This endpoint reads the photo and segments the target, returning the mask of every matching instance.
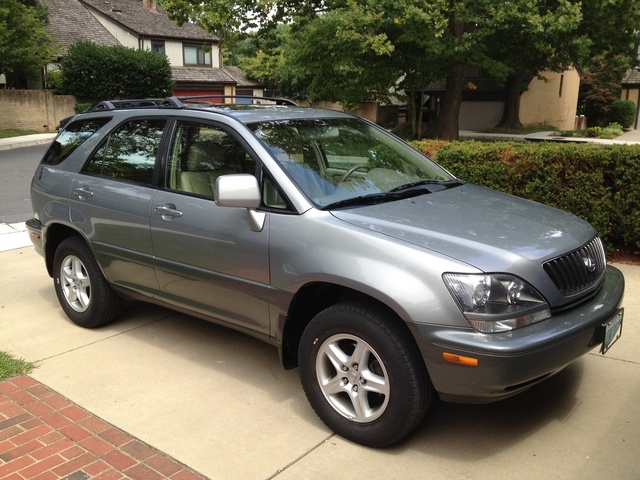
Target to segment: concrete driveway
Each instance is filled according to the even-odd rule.
[[[157,307],[134,303],[117,323],[93,331],[74,326],[62,313],[41,257],[30,247],[0,252],[0,349],[39,364],[31,376],[105,420],[166,453],[212,479],[449,479],[467,478],[476,479],[640,479],[640,361],[638,356],[640,336],[640,266],[619,265],[627,279],[625,324],[622,337],[605,356],[593,351],[548,381],[519,396],[499,403],[481,406],[457,405],[437,402],[419,430],[401,445],[385,450],[370,450],[333,435],[317,418],[302,393],[297,371],[282,371],[276,349],[239,333]]]

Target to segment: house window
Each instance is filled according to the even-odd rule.
[[[156,40],[152,40],[151,43],[151,51],[162,54],[165,54],[165,43],[164,41]]]
[[[211,65],[211,45],[192,45],[186,44],[183,45],[184,59],[184,65],[204,65],[208,66]]]
[[[564,74],[561,74],[560,78],[559,89],[559,96],[561,97],[563,92]]]

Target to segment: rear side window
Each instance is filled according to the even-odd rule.
[[[58,165],[110,120],[110,118],[91,118],[93,119],[79,120],[68,125],[64,131],[58,136],[49,148],[42,161],[43,164],[52,165]]]
[[[143,120],[133,120],[122,125],[111,134],[108,140],[94,155],[83,169],[84,173],[91,173],[139,183],[151,184],[153,180],[153,175],[157,153],[166,121],[165,119]]]

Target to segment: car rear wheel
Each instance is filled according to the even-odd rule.
[[[84,241],[78,237],[70,237],[59,244],[54,256],[54,286],[60,304],[68,317],[79,326],[90,328],[101,326],[113,320],[120,312],[122,305],[122,299],[113,291],[104,277],[91,251]]]
[[[431,401],[433,389],[418,350],[408,331],[391,315],[363,305],[350,303],[342,303],[330,307],[318,314],[306,328],[301,339],[299,351],[299,363],[301,379],[307,398],[321,420],[335,432],[352,441],[371,447],[382,447],[397,442],[407,435],[422,421]]]

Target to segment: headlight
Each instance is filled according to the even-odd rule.
[[[484,333],[492,333],[508,331],[524,327],[551,317],[550,307],[538,292],[526,282],[515,276],[506,274],[480,274],[476,275],[447,273],[442,276],[445,283],[456,303],[469,323],[477,330]]]

